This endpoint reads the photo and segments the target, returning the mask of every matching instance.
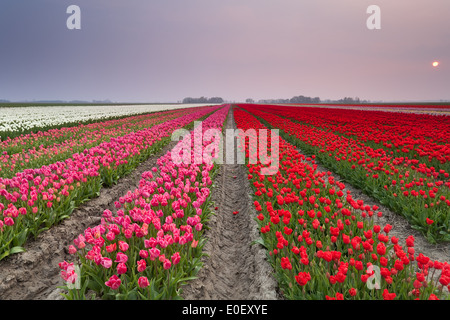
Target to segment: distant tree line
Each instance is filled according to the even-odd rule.
[[[349,104],[356,104],[364,102],[368,102],[365,100],[361,101],[358,97],[354,98],[349,97],[345,97],[342,99],[338,99],[340,100],[335,101],[336,103]]]
[[[317,104],[315,103],[320,103],[321,101],[319,97],[314,97],[314,98],[301,95],[297,96],[295,96],[290,99],[270,99],[260,100],[257,102],[262,103],[312,103]],[[247,99],[247,101],[248,101],[253,99]]]
[[[220,104],[224,102],[224,100],[220,97],[214,97],[208,98],[201,96],[203,97],[198,98],[194,98],[188,97],[184,98],[182,102],[185,104],[192,103],[216,103]]]
[[[305,104],[309,103],[314,104],[318,104],[322,102],[325,103],[335,103],[350,104],[369,103],[369,100],[361,100],[357,97],[354,98],[350,97],[345,97],[342,99],[336,100],[332,100],[328,99],[323,101],[318,97],[311,97],[300,95],[299,96],[295,96],[290,99],[263,99],[258,101],[258,103],[277,104],[284,103],[282,104],[295,103],[301,103]],[[255,103],[253,98],[246,99],[246,103]]]

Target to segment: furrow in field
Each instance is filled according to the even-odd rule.
[[[255,220],[257,214],[253,207],[250,194],[251,190],[246,177],[244,164],[221,164],[215,182],[215,186],[212,195],[217,211],[208,224],[209,229],[205,233],[207,240],[204,251],[209,256],[203,258],[204,266],[200,271],[197,279],[189,283],[183,290],[185,299],[198,300],[241,300],[278,299],[276,280],[271,276],[272,270],[266,259],[266,250],[259,244],[252,243],[259,238],[258,227]],[[236,129],[232,110],[230,110],[226,129]],[[224,142],[224,155],[228,152]],[[237,215],[232,213],[238,211]]]

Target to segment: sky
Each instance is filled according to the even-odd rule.
[[[352,97],[374,101],[450,100],[450,0],[440,0],[212,0],[0,0],[0,98],[12,101],[35,100],[111,100],[117,102],[177,102],[186,97],[221,97],[228,101],[236,101],[285,98],[301,95],[326,99],[338,99]],[[366,9],[375,3],[380,9],[380,29],[369,30],[366,23],[371,15]],[[66,12],[70,4],[80,7],[80,29],[68,29],[66,22],[72,16]],[[431,66],[434,60],[441,62],[438,67]]]

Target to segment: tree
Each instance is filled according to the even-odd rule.
[[[208,103],[216,103],[221,104],[225,101],[220,97],[211,97],[208,101]]]
[[[344,97],[344,98],[337,101],[338,103],[349,104],[353,104],[357,103],[356,104],[360,103],[360,101],[359,97],[354,98],[350,97]]]
[[[199,98],[197,98],[187,97],[183,99],[183,103],[185,104],[194,103],[200,103],[205,104],[210,103],[221,104],[224,102],[223,98],[219,97],[217,97],[207,98],[203,96]]]

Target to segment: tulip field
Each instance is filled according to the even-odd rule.
[[[248,177],[254,188],[256,210],[260,212],[257,218],[260,222],[264,242],[268,249],[280,286],[288,299],[385,299],[434,299],[441,298],[443,289],[450,284],[450,265],[445,261],[433,261],[428,257],[414,251],[414,237],[408,237],[404,246],[399,243],[398,238],[388,236],[392,229],[391,225],[381,226],[373,223],[372,218],[373,214],[383,214],[376,212],[376,207],[364,206],[363,202],[343,193],[344,184],[327,178],[328,172],[321,172],[305,161],[305,156],[299,153],[293,144],[281,139],[280,144],[280,169],[276,176],[268,177],[260,175],[262,165],[248,165]],[[266,119],[272,120],[272,115],[252,106],[242,106],[250,112],[235,110],[237,126],[243,128],[265,128],[252,113]],[[375,273],[373,265],[380,266],[380,276],[377,290],[368,290],[367,281]],[[307,141],[309,137],[303,137],[307,131],[292,131],[288,137],[293,136],[295,132]],[[436,271],[442,273],[439,280],[429,281]],[[449,210],[441,210],[447,217],[447,224]],[[282,125],[289,123],[280,120],[277,124]],[[277,106],[267,110],[278,110]]]
[[[74,241],[69,250],[74,253],[80,250],[81,267],[85,277],[81,279],[82,286],[91,288],[101,295],[111,295],[115,298],[132,299],[171,299],[176,297],[179,284],[189,279],[198,266],[202,245],[202,222],[209,216],[208,197],[214,171],[214,165],[176,165],[172,162],[170,152],[158,159],[158,166],[143,174],[138,188],[121,197],[117,203],[117,216],[108,211],[103,212],[104,221],[101,225],[88,229]],[[225,107],[205,119],[203,123],[203,130],[213,127],[221,128],[230,108]],[[72,264],[63,261],[60,265],[65,280],[71,279],[75,271]],[[79,298],[77,290],[72,290],[70,298]]]
[[[36,236],[61,220],[67,218],[76,206],[95,196],[103,185],[107,186],[117,182],[118,178],[133,169],[142,159],[159,150],[163,144],[169,141],[171,131],[182,127],[212,111],[210,107],[194,113],[187,108],[174,113],[139,116],[138,119],[132,118],[130,122],[121,120],[67,129],[63,128],[47,134],[33,134],[4,141],[2,171],[8,172],[0,179],[1,199],[0,207],[4,218],[0,222],[0,260],[9,255],[23,250],[22,246],[30,235]],[[24,145],[29,149],[21,149]]]
[[[261,246],[281,299],[296,300],[447,300],[450,287],[450,249],[435,256],[427,248],[450,248],[450,120],[449,115],[408,113],[374,110],[275,105],[223,104],[129,109],[119,106],[110,110],[81,109],[79,118],[73,112],[67,120],[44,122],[39,114],[35,120],[0,112],[0,299],[6,299],[15,290],[26,295],[27,283],[23,275],[34,273],[40,263],[15,265],[25,255],[42,246],[56,228],[70,221],[78,208],[88,207],[102,193],[120,184],[150,160],[154,163],[142,170],[135,183],[119,196],[111,198],[112,206],[95,207],[96,220],[64,240],[59,261],[41,273],[49,274],[48,284],[41,284],[40,292],[57,292],[60,298],[71,300],[102,299],[140,300],[183,300],[185,287],[197,280],[202,269],[217,266],[204,252],[207,241],[217,241],[217,233],[251,233],[251,230],[228,224],[228,230],[218,230],[209,226],[210,220],[219,215],[228,215],[228,219],[240,219],[244,214],[257,225],[258,238],[246,247]],[[224,133],[226,128],[238,129],[236,135],[245,156],[240,173],[249,186],[248,198],[239,197],[240,203],[247,201],[252,210],[242,212],[237,207],[229,210],[215,204],[213,199],[227,164],[193,160],[208,150],[218,150],[220,141],[201,139],[212,128]],[[269,154],[276,148],[270,143],[271,129],[279,129],[279,165],[275,174],[261,174],[267,163],[252,163],[249,132],[259,141],[259,130],[268,130]],[[183,128],[191,131],[191,163],[176,163],[172,157],[183,141],[170,139],[174,131]],[[400,225],[379,222],[383,215],[381,205],[405,221]],[[377,204],[370,205],[350,192],[346,184],[358,189]],[[394,233],[406,224],[415,235]],[[202,132],[193,130],[195,121],[202,121]],[[231,186],[221,185],[227,194],[235,194]],[[200,148],[193,144],[200,139]]]
[[[81,123],[86,124],[118,118],[166,110],[185,108],[187,105],[123,105],[101,106],[77,106],[74,108],[67,106],[48,106],[10,107],[2,108],[0,115],[0,140],[5,140],[6,137],[13,137],[31,132],[46,131],[50,129],[72,126],[76,126]],[[203,106],[199,104],[195,106]]]
[[[446,116],[403,114],[400,119],[397,113],[350,110],[341,110],[337,112],[330,112],[325,109],[296,109],[279,107],[263,110],[255,110],[255,114],[272,126],[280,128],[285,136],[296,137],[291,141],[305,152],[313,154],[326,166],[397,212],[406,217],[413,227],[421,231],[431,242],[450,241],[450,181],[449,177],[450,167],[450,118]]]

